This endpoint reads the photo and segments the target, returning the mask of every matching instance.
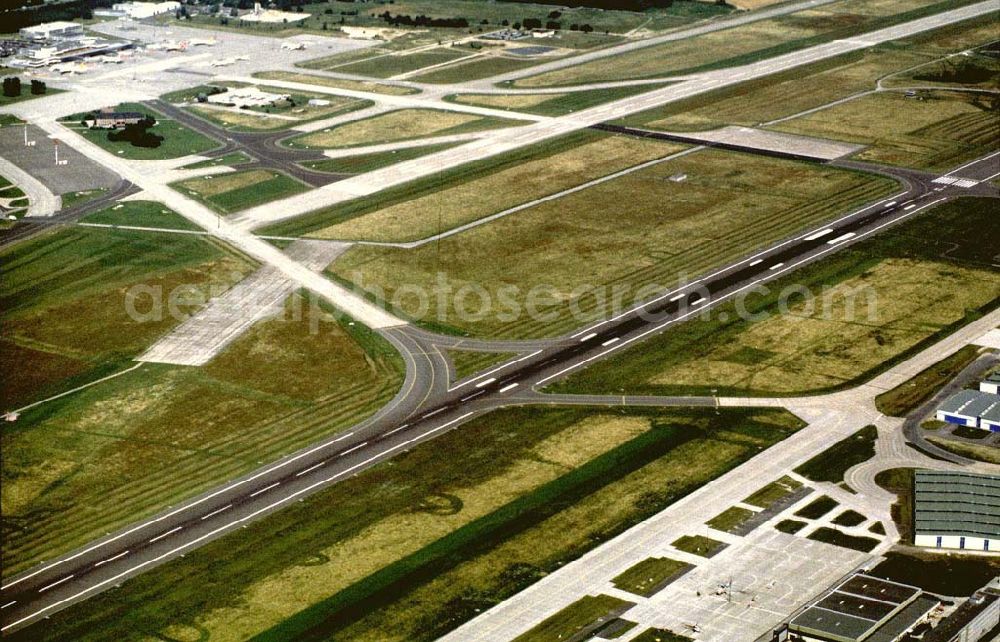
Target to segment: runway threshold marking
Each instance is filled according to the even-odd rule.
[[[807,236],[802,240],[809,241],[813,241],[823,237],[835,231],[831,228],[827,228]]]
[[[95,567],[99,567],[105,564],[117,560],[129,554],[129,549],[112,557],[105,559],[94,564]]]
[[[835,245],[845,241],[855,236],[855,233],[851,232],[852,233],[847,233],[838,237],[827,242],[829,246],[830,245]]]

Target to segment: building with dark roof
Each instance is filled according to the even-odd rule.
[[[914,502],[914,541],[915,545],[935,548],[1000,552],[1000,476],[970,474],[972,473],[920,470],[915,473]]]
[[[822,595],[802,610],[789,622],[787,630],[790,639],[821,642],[897,642],[925,620],[940,603],[937,599],[921,592],[918,588],[878,578],[861,573],[857,573]]]
[[[1000,627],[1000,578],[997,578],[991,585],[977,592],[966,601],[954,612],[940,622],[924,636],[923,642],[986,642],[986,636]]]

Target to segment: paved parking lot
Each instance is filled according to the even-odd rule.
[[[118,184],[119,179],[114,173],[91,160],[68,145],[59,145],[59,159],[67,161],[64,165],[55,165],[55,145],[46,132],[34,126],[28,125],[28,139],[35,142],[34,146],[25,147],[24,142],[24,125],[0,126],[0,156],[10,161],[35,178],[55,194],[61,194],[98,188],[111,188]]]

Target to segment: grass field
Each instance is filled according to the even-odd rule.
[[[890,390],[875,397],[875,404],[879,411],[890,416],[905,417],[923,404],[954,378],[966,367],[976,360],[979,355],[979,348],[973,345],[969,345],[919,373],[911,379]]]
[[[787,476],[783,477],[760,489],[743,500],[744,503],[764,509],[770,508],[773,505],[803,487],[801,483]]]
[[[837,529],[826,527],[820,527],[808,535],[808,539],[822,542],[867,553],[876,547],[880,543],[877,539],[864,536],[860,536],[850,535]]]
[[[782,411],[696,410],[546,408],[514,409],[483,416],[420,447],[209,545],[57,615],[47,623],[49,640],[93,640],[134,633],[182,638],[205,631],[215,640],[242,640],[266,630],[258,639],[288,639],[321,630],[338,639],[416,642],[433,639],[680,498],[802,427],[798,420]]]
[[[799,520],[786,519],[775,524],[775,529],[786,534],[795,534],[807,525],[807,523]]]
[[[576,373],[552,388],[564,392],[632,394],[711,394],[712,389],[723,395],[797,394],[841,388],[859,383],[939,339],[994,306],[1000,296],[993,256],[1000,243],[1000,222],[994,215],[991,200],[961,199],[943,205],[800,270],[769,285],[769,294],[746,300],[744,319],[729,302],[720,306],[710,318],[693,320]],[[818,298],[811,312],[805,302],[791,301],[783,313],[778,307],[781,291],[791,286],[808,288]],[[784,339],[791,334],[797,338],[793,343]]]
[[[513,121],[448,111],[427,109],[401,109],[372,117],[350,122],[317,132],[297,136],[286,141],[289,146],[301,148],[321,148],[326,149],[379,144],[416,139],[425,137],[450,135],[510,126],[519,124]]]
[[[550,116],[561,116],[594,106],[647,92],[665,86],[661,84],[644,85],[554,94],[461,94],[447,98],[457,103],[538,114]]]
[[[449,350],[448,355],[456,370],[455,379],[458,380],[484,370],[514,357],[514,353],[501,353],[455,350]]]
[[[159,202],[147,201],[126,201],[87,215],[80,221],[84,223],[89,223],[113,225],[121,225],[188,230],[199,230],[200,228]]]
[[[749,82],[672,103],[622,119],[624,123],[658,129],[678,131],[711,129],[727,125],[755,126],[802,112],[857,93],[875,89],[878,79],[939,57],[953,51],[959,51],[995,38],[995,25],[992,19],[983,18],[932,31],[907,40],[887,43],[873,48],[771,75]]]
[[[700,535],[693,536],[683,536],[671,544],[675,548],[679,550],[704,557],[710,557],[727,546],[725,543]]]
[[[971,459],[1000,465],[1000,450],[995,446],[983,445],[958,441],[934,436],[927,436],[927,440],[946,451]]]
[[[853,510],[849,509],[841,513],[831,521],[835,525],[850,527],[858,526],[868,520],[865,516]]]
[[[556,640],[569,639],[595,628],[625,611],[635,604],[603,594],[595,596],[586,596],[546,619],[525,633],[515,638],[512,642],[549,642]]]
[[[447,47],[440,47],[428,50],[412,53],[402,52],[390,55],[386,55],[338,67],[338,72],[368,76],[376,78],[388,78],[401,74],[418,70],[425,67],[459,59],[464,56],[473,55],[469,50]]]
[[[853,466],[869,460],[875,456],[875,444],[878,437],[877,427],[870,424],[853,435],[835,444],[823,452],[817,455],[795,469],[796,473],[813,481],[839,483],[843,481],[845,472]]]
[[[151,148],[137,147],[128,142],[112,142],[107,139],[108,130],[96,129],[88,129],[79,122],[88,114],[78,114],[61,119],[65,124],[88,140],[110,152],[130,160],[152,160],[176,158],[204,152],[219,147],[221,143],[204,136],[159,113],[143,104],[125,103],[113,107],[118,111],[133,111],[148,114],[155,118],[157,122],[149,131],[164,138],[159,147]]]
[[[881,471],[875,476],[875,482],[882,488],[896,495],[897,499],[891,507],[891,515],[899,533],[901,542],[906,543],[913,543],[914,521],[914,504],[913,500],[914,478],[914,468],[898,468]]]
[[[475,58],[449,65],[439,69],[433,69],[412,77],[413,81],[419,82],[448,84],[488,78],[501,74],[522,70],[538,64],[545,60],[517,58],[512,56],[482,55]]]
[[[944,91],[932,91],[912,98],[898,92],[871,94],[775,125],[775,130],[864,144],[869,148],[853,156],[858,159],[887,164],[935,170],[946,170],[994,150],[995,142],[1000,136],[1000,119],[994,102],[979,95]]]
[[[301,163],[304,167],[318,171],[333,173],[347,173],[352,174],[363,173],[386,167],[393,164],[421,157],[439,151],[453,147],[453,143],[422,146],[389,151],[312,161],[308,161]]]
[[[709,527],[720,531],[732,533],[736,531],[755,515],[755,513],[742,507],[732,506],[706,522]]]
[[[42,98],[48,95],[52,95],[60,93],[65,90],[58,89],[51,87],[47,87],[45,94],[32,94],[31,89],[31,78],[21,78],[21,92],[19,96],[6,96],[0,92],[0,107],[2,107],[32,99]],[[3,74],[4,76],[17,74]]]
[[[515,82],[516,87],[549,87],[627,79],[656,77],[722,68],[748,63],[840,38],[856,36],[860,33],[952,8],[956,2],[916,0],[895,3],[887,12],[871,11],[880,0],[843,0],[830,5],[742,25],[702,35],[652,46],[617,56],[597,60],[529,77]]]
[[[308,190],[308,186],[284,174],[273,170],[252,169],[228,173],[216,174],[188,179],[170,185],[174,189],[203,203],[220,213],[228,214],[296,194]]]
[[[419,93],[418,89],[409,87],[387,84],[376,82],[334,78],[312,74],[281,71],[255,72],[254,77],[264,79],[296,82],[348,90],[369,92],[388,95],[410,95]]]
[[[645,597],[649,597],[661,589],[666,581],[678,575],[687,569],[692,568],[690,564],[663,557],[656,558],[651,557],[636,564],[612,579],[612,583],[619,589]]]
[[[287,315],[259,323],[201,369],[152,364],[24,413],[14,428],[3,431],[4,573],[14,573],[33,562],[51,557],[232,478],[357,422],[384,404],[397,391],[402,379],[401,359],[378,337],[332,321],[321,324],[319,334],[311,332],[308,315]],[[150,332],[142,327],[128,328],[135,343]],[[75,331],[88,329],[77,321],[69,323]]]
[[[824,495],[814,500],[794,513],[795,516],[815,520],[820,518],[838,506],[838,502],[828,496]]]
[[[468,286],[487,293],[489,308],[452,297],[423,314],[400,297],[401,314],[480,335],[517,338],[558,334],[582,326],[602,315],[676,285],[681,277],[692,278],[810,226],[833,218],[895,190],[893,182],[828,167],[773,159],[709,150],[670,160],[532,207],[433,244],[407,250],[378,247],[353,247],[332,266],[338,276],[367,288],[382,288],[391,303],[403,283],[433,292],[440,272],[456,290]],[[444,229],[467,219],[450,217],[441,207],[453,208],[457,215],[485,214],[517,202],[534,166],[527,164],[493,180],[472,181],[460,192],[445,190],[418,202],[405,203],[325,230],[315,236],[351,239],[378,232],[382,239],[390,222],[416,233],[413,222],[420,213],[428,225],[441,215]],[[592,144],[590,154],[562,155],[595,170],[587,156],[616,149],[622,167],[667,154],[677,148],[615,137]],[[487,190],[510,199],[485,207],[479,195]],[[585,179],[567,163],[563,186]],[[540,191],[557,187],[539,171]],[[509,177],[511,189],[500,189],[499,178]],[[668,178],[680,172],[689,177],[681,183]],[[458,314],[460,304],[477,314]],[[601,175],[615,168],[608,162]],[[742,367],[752,372],[753,362]]]
[[[675,633],[665,629],[651,628],[644,631],[639,635],[632,639],[632,642],[694,642],[693,638],[683,635]]]
[[[397,196],[382,195],[330,212],[328,220],[342,222],[329,225],[308,234],[312,237],[396,241],[418,240],[437,233],[615,172],[678,151],[680,147],[672,144],[585,132],[547,143],[535,149],[531,149],[451,175],[430,178],[415,189],[400,191]]]

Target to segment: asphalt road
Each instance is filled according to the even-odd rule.
[[[219,141],[222,146],[205,154],[210,157],[219,157],[232,152],[240,151],[250,156],[254,160],[240,168],[260,167],[278,170],[314,187],[320,187],[351,176],[351,174],[337,174],[314,171],[301,166],[299,163],[326,158],[320,150],[297,150],[277,145],[279,140],[299,134],[295,131],[259,132],[241,132],[229,131],[168,102],[160,100],[155,100],[144,103],[154,109],[207,137]]]
[[[1000,192],[993,186],[981,184],[968,187],[939,183],[936,175],[900,170],[905,186],[903,192],[849,214],[820,228],[791,238],[634,309],[557,340],[516,344],[518,349],[532,350],[473,378],[449,385],[450,367],[439,346],[471,341],[440,336],[404,325],[379,331],[405,355],[407,374],[402,390],[390,404],[358,427],[286,457],[273,464],[76,551],[8,580],[0,594],[4,633],[10,633],[203,544],[456,427],[471,418],[505,406],[547,401],[536,390],[589,364],[639,342],[713,306],[818,259],[948,199],[966,195],[997,196]],[[945,176],[988,176],[999,152]],[[513,347],[509,342],[476,342],[477,347]],[[589,400],[596,404],[617,403],[617,398],[601,397]],[[678,403],[707,404],[711,400],[678,398]],[[862,164],[845,162],[837,165],[871,168]]]
[[[116,187],[104,194],[89,201],[61,210],[53,216],[42,218],[27,218],[19,220],[15,225],[8,229],[0,231],[0,248],[28,239],[53,227],[74,223],[85,215],[105,208],[125,197],[139,191],[132,183],[126,180],[121,180]]]

